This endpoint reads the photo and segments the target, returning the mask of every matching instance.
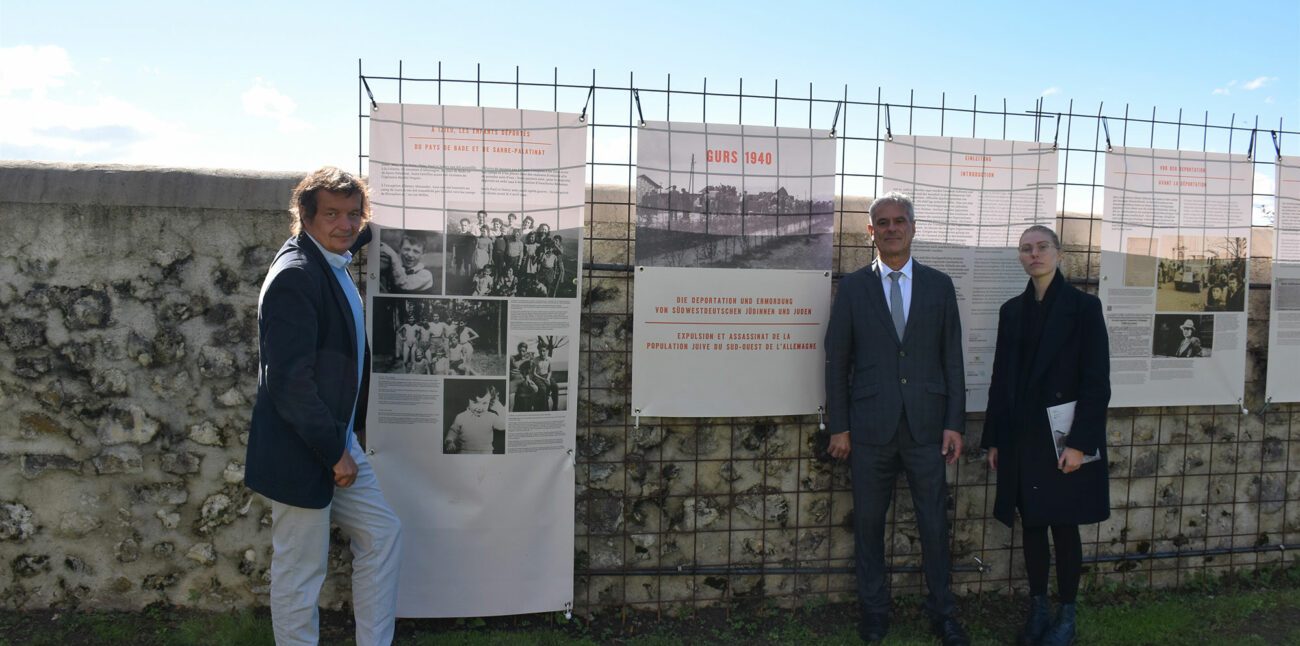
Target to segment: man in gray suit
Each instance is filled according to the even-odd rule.
[[[911,259],[911,243],[915,233],[915,215],[910,197],[894,192],[877,199],[870,205],[868,231],[878,251],[875,262],[841,278],[825,337],[827,405],[830,422],[829,454],[850,460],[854,505],[855,561],[862,615],[858,632],[866,642],[882,640],[888,631],[890,603],[884,560],[885,521],[899,471],[906,473],[916,513],[929,595],[926,604],[936,634],[945,646],[960,646],[970,643],[955,615],[955,601],[950,588],[945,466],[960,457],[965,413],[965,393],[960,321],[953,282],[947,275]]]

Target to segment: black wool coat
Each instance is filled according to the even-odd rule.
[[[994,517],[1011,527],[1018,507],[1024,526],[1096,523],[1110,517],[1107,454],[1105,444],[1106,414],[1111,392],[1109,373],[1109,348],[1107,332],[1099,299],[1070,286],[1057,272],[1058,291],[1048,313],[1027,383],[1018,383],[1023,318],[1028,300],[1034,298],[1032,280],[1023,294],[1007,301],[1001,308],[989,400],[981,447],[999,450]],[[1046,408],[1071,401],[1077,401],[1073,424],[1066,445],[1088,455],[1100,450],[1102,459],[1085,464],[1069,475],[1058,470]],[[1017,428],[1028,420],[1032,428]]]

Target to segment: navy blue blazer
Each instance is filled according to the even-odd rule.
[[[324,256],[305,233],[290,238],[277,253],[263,285],[258,312],[260,354],[257,397],[253,410],[246,456],[245,483],[251,489],[283,504],[309,508],[324,508],[331,502],[334,489],[333,466],[341,459],[346,445],[346,431],[355,414],[354,429],[360,438],[364,433],[370,352],[367,344],[360,389],[358,385],[356,332],[349,303]]]
[[[825,338],[827,406],[831,434],[849,431],[853,443],[884,444],[892,440],[904,411],[912,434],[918,443],[941,443],[943,429],[964,432],[966,394],[960,318],[953,284],[950,276],[914,261],[912,297],[903,339],[898,339],[881,282],[879,260],[841,278],[833,304]]]
[[[999,449],[994,517],[1011,527],[1019,499],[1022,522],[1028,526],[1095,523],[1109,517],[1109,493],[1105,439],[1107,409],[1111,394],[1108,338],[1100,300],[1071,286],[1058,272],[1059,290],[1047,315],[1027,384],[1018,383],[1024,299],[1034,298],[1032,280],[1024,293],[1005,302],[1000,311],[994,363],[981,447]],[[1057,467],[1046,408],[1076,400],[1075,417],[1066,445],[1088,455],[1100,450],[1103,459],[1086,464],[1071,474],[1063,474]],[[1032,406],[1033,428],[1018,429],[1017,406]],[[1033,391],[1038,391],[1034,401],[1021,401]]]

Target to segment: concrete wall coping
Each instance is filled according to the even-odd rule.
[[[42,204],[74,204],[244,210],[287,210],[292,189],[306,173],[223,169],[174,168],[112,164],[94,164],[0,160],[0,202]]]

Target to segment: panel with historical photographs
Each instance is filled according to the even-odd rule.
[[[1296,366],[1300,364],[1300,160],[1293,158],[1282,158],[1276,163],[1274,241],[1266,390],[1266,398],[1274,402],[1300,402],[1300,379],[1296,378]]]
[[[1252,163],[1245,155],[1117,147],[1107,155],[1099,294],[1103,302],[1111,346],[1112,406],[1239,404],[1244,394],[1249,245],[1253,183]]]
[[[514,614],[556,610],[572,600],[572,456],[576,443],[576,365],[580,280],[584,208],[585,126],[575,114],[482,108],[381,103],[371,114],[370,165],[377,247],[369,255],[369,332],[372,345],[372,373],[368,419],[369,449],[384,491],[406,526],[407,541],[422,548],[405,551],[398,614],[414,617]],[[522,511],[499,502],[504,496],[523,503]],[[490,581],[511,582],[508,586],[485,585]]]
[[[822,339],[829,310],[834,194],[835,142],[826,131],[790,128],[648,121],[639,131],[636,224],[635,343],[633,347],[633,408],[642,415],[670,416],[777,415],[816,412],[824,397]]]

